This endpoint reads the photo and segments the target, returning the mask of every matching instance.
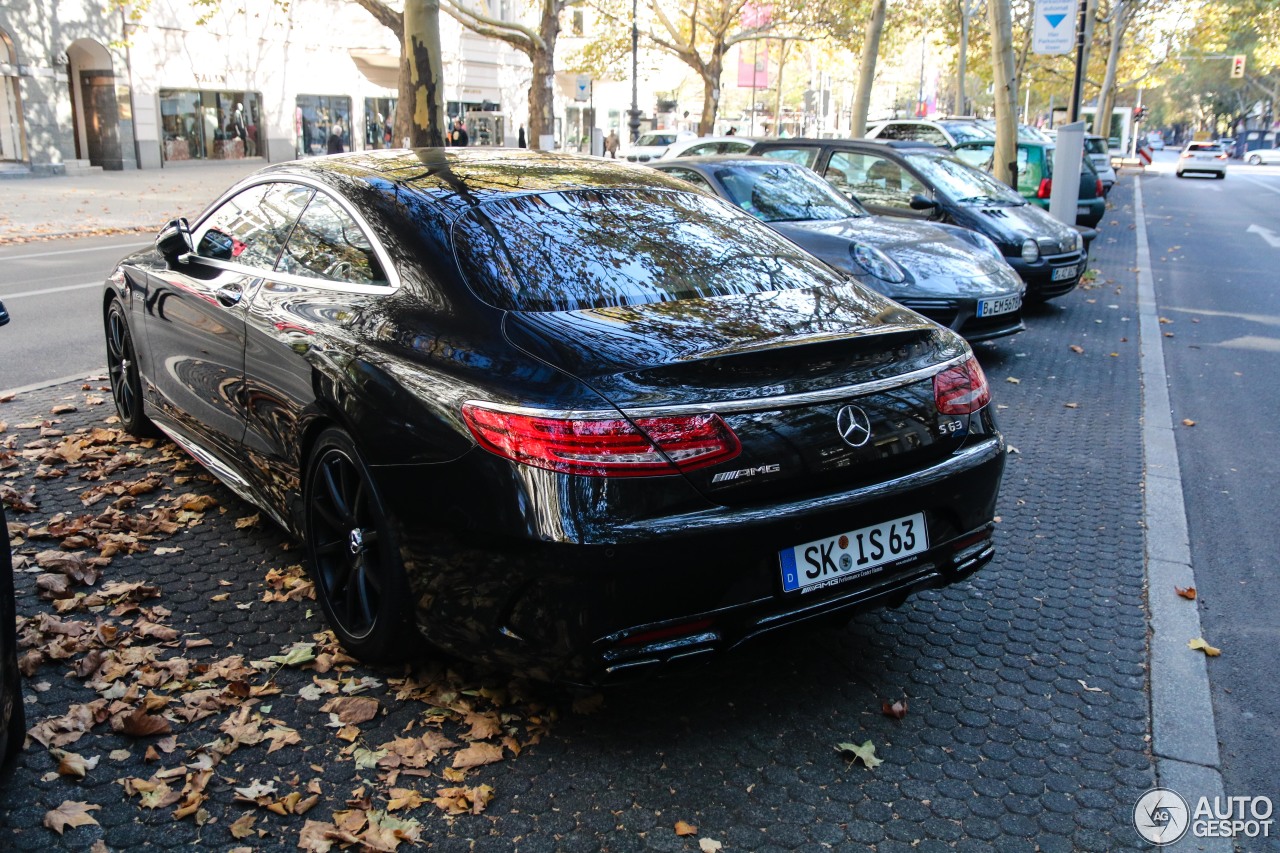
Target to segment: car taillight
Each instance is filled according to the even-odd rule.
[[[1183,159],[1188,159],[1193,157],[1193,153],[1188,151],[1189,152],[1183,152],[1179,157]]]
[[[1216,159],[1219,159],[1224,160],[1228,159],[1228,155],[1226,152],[1216,155]]]
[[[1104,194],[1103,186],[1102,182],[1100,178],[1095,180],[1096,189],[1096,193],[1097,197],[1102,197]]]
[[[564,473],[602,477],[657,476],[698,469],[733,458],[741,453],[741,442],[718,414],[628,419],[570,419],[529,415],[491,409],[469,402],[462,407],[463,418],[476,440],[488,451],[520,463]]]
[[[985,375],[975,357],[971,355],[966,362],[942,371],[934,376],[934,390],[936,407],[940,414],[953,415],[969,414],[979,410],[990,402],[991,396]]]
[[[1048,178],[1043,178],[1040,183],[1037,192],[1037,197],[1043,199],[1049,198],[1051,194],[1052,184],[1052,180]]]

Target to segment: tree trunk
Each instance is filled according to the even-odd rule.
[[[887,0],[874,0],[871,16],[865,36],[861,61],[858,87],[853,106],[851,136],[856,139],[865,136],[871,93],[880,41],[885,21]]]
[[[958,48],[957,77],[957,92],[954,112],[958,115],[967,115],[966,102],[967,46],[969,37],[969,24],[970,12],[967,0],[958,0],[957,4],[960,12],[960,38]]]
[[[704,101],[698,129],[699,136],[710,136],[714,131],[714,125],[718,112],[718,105],[720,84],[723,68],[723,61],[724,49],[722,44],[718,43],[713,47],[711,58],[703,67],[701,72],[704,88]]]
[[[443,73],[440,47],[439,0],[406,0],[404,15],[404,45],[408,66],[408,93],[403,82],[405,78],[402,67],[401,104],[407,104],[410,116],[409,137],[411,147],[436,147],[444,145],[445,119],[443,92]]]
[[[1122,49],[1122,41],[1127,24],[1128,8],[1126,0],[1117,0],[1112,25],[1111,41],[1106,70],[1099,96],[1098,110],[1095,118],[1094,133],[1107,139],[1110,135],[1112,114],[1115,101],[1115,84],[1119,60]]]
[[[992,55],[994,87],[994,102],[996,118],[996,140],[992,170],[995,177],[1013,187],[1017,187],[1017,130],[1016,109],[1017,83],[1014,71],[1014,55],[1009,0],[991,0],[988,4],[993,46]]]
[[[532,63],[532,77],[529,94],[529,133],[528,144],[530,149],[541,149],[543,136],[554,136],[554,87],[555,81],[554,54],[559,31],[558,5],[552,0],[541,0],[542,16],[539,27],[539,34],[544,44],[535,47],[529,55]],[[554,148],[554,142],[548,148]]]

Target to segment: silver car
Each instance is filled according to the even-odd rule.
[[[1103,187],[1103,195],[1106,196],[1117,181],[1117,175],[1112,165],[1108,141],[1103,137],[1095,135],[1086,135],[1084,143],[1085,151],[1094,166]]]

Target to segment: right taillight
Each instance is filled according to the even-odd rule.
[[[1037,192],[1037,197],[1043,199],[1051,197],[1052,181],[1050,178],[1043,178],[1040,183]]]
[[[934,390],[936,407],[940,414],[951,415],[967,415],[979,410],[990,402],[991,395],[985,375],[975,357],[970,356],[965,362],[942,371],[934,376]]]
[[[469,402],[462,407],[463,418],[476,440],[488,451],[523,464],[569,474],[604,477],[651,476],[668,475],[710,466],[737,456],[742,451],[738,438],[718,414],[627,419],[623,418],[580,419],[539,416],[500,410]]]

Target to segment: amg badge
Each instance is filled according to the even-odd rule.
[[[780,472],[780,464],[776,464],[765,465],[718,473],[712,477],[712,484],[717,483],[736,480],[756,476],[762,474],[768,474]]]

